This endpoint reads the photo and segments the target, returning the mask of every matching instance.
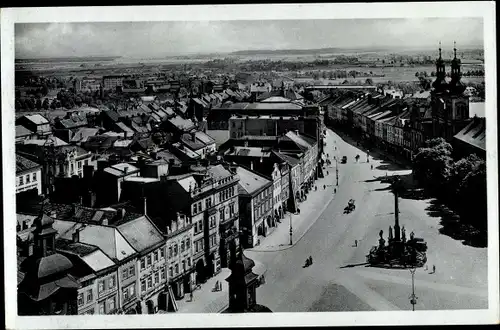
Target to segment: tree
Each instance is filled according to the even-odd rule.
[[[45,98],[43,102],[42,107],[46,110],[48,110],[50,106],[50,104],[48,98]]]
[[[41,88],[41,93],[43,96],[47,95],[49,90],[47,84],[45,83],[44,82]]]
[[[480,161],[466,176],[462,181],[459,192],[460,198],[459,210],[462,221],[467,222],[479,229],[485,230],[487,227],[487,197],[486,168],[486,164],[484,161]]]
[[[451,164],[449,181],[447,186],[449,201],[453,204],[457,205],[460,204],[460,188],[466,176],[476,168],[482,161],[481,159],[474,154],[472,154],[467,157],[459,160]]]
[[[426,186],[432,191],[439,194],[446,194],[445,190],[441,188],[448,183],[452,161],[451,155],[452,153],[452,149],[451,145],[441,138],[426,141],[424,147],[420,148],[414,159],[413,166],[413,173],[416,179],[418,180]]]
[[[28,108],[30,110],[34,110],[35,106],[35,104],[32,99],[28,98],[27,100],[26,98],[25,105],[26,103],[26,108]]]

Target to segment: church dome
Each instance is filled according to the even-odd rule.
[[[25,273],[29,274],[39,280],[49,277],[56,274],[65,273],[70,270],[73,266],[72,262],[66,257],[59,253],[55,253],[44,257],[38,258],[35,256],[30,257],[25,260],[21,266],[25,271]]]
[[[432,87],[436,90],[441,91],[447,90],[449,89],[449,85],[444,78],[440,79],[438,78],[432,83]]]

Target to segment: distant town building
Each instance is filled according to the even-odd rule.
[[[46,138],[48,136],[52,135],[52,131],[48,119],[39,114],[33,115],[26,115],[21,117],[16,120],[16,125],[20,125],[23,126],[32,132],[40,139]]]
[[[119,87],[123,86],[123,81],[128,78],[129,78],[129,76],[119,75],[109,75],[103,77],[103,89],[106,90],[116,90],[118,86]]]

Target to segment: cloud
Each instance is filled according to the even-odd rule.
[[[343,47],[389,46],[394,47],[428,47],[436,45],[441,40],[445,46],[456,40],[458,45],[469,45],[483,42],[483,24],[481,19],[473,18],[425,18],[421,19],[375,19],[323,20],[236,21],[151,22],[41,23],[15,24],[16,57],[49,56],[47,57],[114,55],[134,57],[146,56],[153,57],[184,53],[226,52],[249,49],[263,49]]]

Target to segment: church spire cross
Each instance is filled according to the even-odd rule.
[[[441,40],[439,43],[439,57],[441,60],[442,55],[441,57],[441,49],[442,51],[441,46]]]
[[[454,58],[456,58],[456,53],[457,49],[456,48],[456,41],[454,41]]]

